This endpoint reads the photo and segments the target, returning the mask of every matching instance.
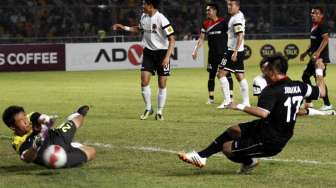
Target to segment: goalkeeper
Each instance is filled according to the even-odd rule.
[[[84,118],[89,110],[89,106],[84,105],[80,107],[77,111],[69,116],[66,122],[61,125],[57,128],[51,129],[52,125],[54,124],[55,118],[38,112],[34,112],[27,115],[23,107],[17,106],[9,106],[3,113],[3,122],[12,130],[14,134],[12,138],[12,145],[15,151],[20,155],[20,159],[28,163],[32,162],[39,165],[45,165],[43,161],[43,152],[49,145],[59,145],[63,147],[67,154],[67,161],[64,167],[66,168],[80,165],[95,158],[96,152],[94,148],[82,145],[78,143],[71,143],[77,130],[83,124]]]

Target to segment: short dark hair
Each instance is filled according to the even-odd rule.
[[[155,9],[159,9],[158,8],[160,4],[160,0],[144,0],[144,3],[149,4],[151,4]]]
[[[235,2],[239,7],[240,5],[240,0],[227,0],[230,1]]]
[[[319,6],[313,6],[312,9],[315,9],[320,11],[320,13],[324,14],[324,12],[325,12],[323,7]]]
[[[6,127],[10,127],[15,124],[15,121],[14,116],[19,113],[21,112],[25,112],[23,107],[19,106],[18,106],[12,105],[14,106],[10,106],[6,109],[5,110],[2,115],[3,122],[8,126]]]
[[[267,63],[266,69],[278,72],[278,73],[286,75],[288,68],[288,62],[287,58],[280,53],[275,53],[277,54],[270,56],[266,57],[261,61],[265,61],[264,62],[263,64]]]
[[[208,6],[215,10],[216,10],[218,16],[219,14],[219,8],[217,4],[215,3],[207,3],[206,7],[207,6],[208,8]]]

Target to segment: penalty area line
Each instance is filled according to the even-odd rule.
[[[84,142],[84,145],[95,146],[99,148],[106,148],[110,149],[115,148],[130,150],[133,150],[146,152],[161,153],[178,154],[179,152],[174,150],[164,149],[157,147],[134,146],[115,146],[110,144],[98,143]],[[287,159],[269,158],[261,158],[262,161],[278,162],[287,163],[307,164],[322,165],[336,165],[336,162],[328,161],[323,162],[321,161],[313,160],[293,159]],[[213,156],[217,157],[223,157],[223,155],[217,155],[219,154]]]

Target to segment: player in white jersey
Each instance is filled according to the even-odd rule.
[[[245,19],[243,14],[240,10],[240,0],[227,0],[228,11],[231,16],[228,26],[228,51],[227,55],[223,59],[221,64],[225,69],[219,70],[218,75],[220,78],[221,87],[225,97],[223,103],[216,108],[222,109],[226,108],[231,102],[230,94],[229,83],[226,76],[229,72],[234,73],[236,77],[240,84],[240,88],[243,100],[242,103],[247,106],[250,106],[249,98],[248,85],[247,81],[244,75],[244,63],[243,65],[244,57],[244,45],[245,23]]]
[[[260,63],[260,66],[261,74],[255,77],[253,81],[253,95],[258,97],[259,98],[263,90],[267,85],[267,82],[265,78],[264,68],[267,66],[268,62],[264,60],[263,59]],[[308,108],[308,107],[306,108],[300,108],[298,114],[298,115],[302,116],[306,115],[310,116],[321,115],[336,115],[336,111],[332,110],[323,111],[312,108]]]
[[[158,96],[158,106],[155,118],[158,120],[164,120],[163,115],[163,111],[166,101],[167,91],[166,86],[167,82],[167,78],[170,74],[170,59],[175,45],[174,30],[167,18],[158,11],[159,0],[144,0],[144,6],[143,4],[144,13],[142,14],[139,26],[133,26],[131,27],[120,24],[114,24],[112,29],[123,29],[123,30],[137,33],[141,31],[143,32],[143,37],[142,42],[144,46],[144,52],[141,70],[141,80],[142,94],[145,104],[145,111],[140,117],[143,121],[153,114],[153,111],[151,103],[151,97],[150,80],[152,75],[158,74],[158,83],[159,87]]]

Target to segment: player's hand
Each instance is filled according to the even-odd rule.
[[[323,60],[324,59],[320,58],[316,60],[315,67],[316,69],[320,69],[324,70],[325,68],[325,63],[324,65]]]
[[[163,68],[168,68],[169,64],[169,62],[170,58],[168,57],[164,58],[164,59],[162,63]]]
[[[114,24],[112,27],[113,30],[123,29],[124,26],[121,24]]]
[[[318,52],[314,52],[312,55],[312,59],[315,60],[319,59],[320,55],[320,53]]]
[[[307,55],[307,53],[305,52],[301,54],[300,57],[300,61],[304,61],[304,60]]]
[[[193,61],[194,60],[198,59],[197,58],[197,52],[195,50],[192,54]]]
[[[231,57],[231,60],[234,62],[238,61],[237,60],[238,51],[234,51]]]

